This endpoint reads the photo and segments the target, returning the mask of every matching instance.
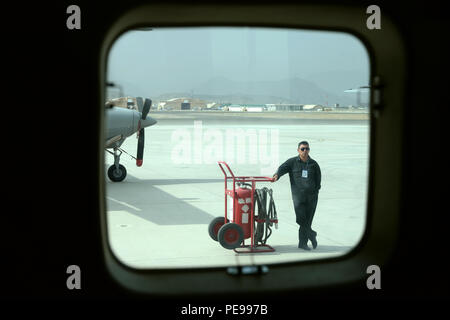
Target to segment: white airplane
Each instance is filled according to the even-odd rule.
[[[136,164],[139,168],[143,163],[143,159],[145,132],[144,129],[157,123],[157,121],[148,115],[151,105],[151,99],[145,99],[145,104],[142,97],[136,97],[137,108],[125,108],[114,106],[110,101],[106,103],[106,136],[105,149],[113,149],[113,152],[106,150],[114,156],[114,164],[109,167],[108,172],[108,176],[112,182],[119,182],[124,180],[127,174],[126,168],[119,163],[122,152],[129,154],[120,148],[125,139],[137,132],[138,138],[137,153],[136,157],[132,156],[136,160]]]

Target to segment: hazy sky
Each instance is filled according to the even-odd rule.
[[[311,81],[324,89],[339,92],[345,89],[368,84],[369,70],[369,61],[367,53],[361,42],[353,36],[344,33],[317,31],[301,31],[284,29],[244,28],[211,28],[155,29],[151,31],[135,31],[127,32],[116,41],[110,52],[108,64],[108,80],[116,82],[123,86],[125,95],[142,96],[153,96],[170,92],[188,92],[215,77],[223,77],[236,81],[254,81],[283,80],[296,77]]]

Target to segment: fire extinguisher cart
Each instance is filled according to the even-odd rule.
[[[264,220],[255,218],[255,198],[256,182],[272,182],[274,178],[259,176],[235,176],[227,163],[219,160],[218,164],[225,176],[225,213],[224,217],[217,217],[209,224],[209,233],[212,238],[220,243],[224,247],[228,249],[232,249],[237,253],[272,252],[276,250],[269,245],[264,243],[258,244],[255,238],[255,223],[278,223],[275,211],[275,219],[269,219],[267,216]],[[228,207],[227,197],[231,197],[233,206],[232,217],[227,217]],[[246,245],[244,240],[250,238],[250,244]],[[232,187],[228,189],[228,183],[231,179]]]

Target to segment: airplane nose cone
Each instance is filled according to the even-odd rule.
[[[145,119],[141,120],[141,128],[143,128],[151,126],[157,123],[157,121],[151,117],[149,116],[148,115]]]

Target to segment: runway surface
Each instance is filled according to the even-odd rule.
[[[347,253],[359,243],[365,229],[369,154],[369,122],[363,118],[331,119],[300,118],[279,116],[273,117],[254,115],[243,117],[238,114],[225,117],[221,115],[192,113],[150,113],[159,123],[146,129],[144,164],[139,168],[135,166],[135,161],[123,153],[120,163],[127,168],[128,174],[124,182],[114,183],[107,179],[107,218],[109,242],[114,253],[125,264],[135,268],[183,268],[229,266],[255,264],[269,264],[339,256]],[[275,183],[258,183],[257,187],[272,187],[279,220],[278,229],[272,228],[273,233],[268,242],[276,251],[272,253],[239,254],[224,248],[208,236],[208,225],[213,218],[224,215],[224,176],[217,164],[217,160],[226,160],[236,175],[272,176],[281,163],[297,154],[297,143],[307,139],[311,148],[310,156],[319,163],[322,173],[322,186],[312,228],[317,231],[318,249],[307,252],[298,248],[298,226],[295,221],[288,174]],[[136,154],[137,140],[133,135],[121,147],[131,154]],[[113,157],[106,152],[105,171],[113,162]]]

